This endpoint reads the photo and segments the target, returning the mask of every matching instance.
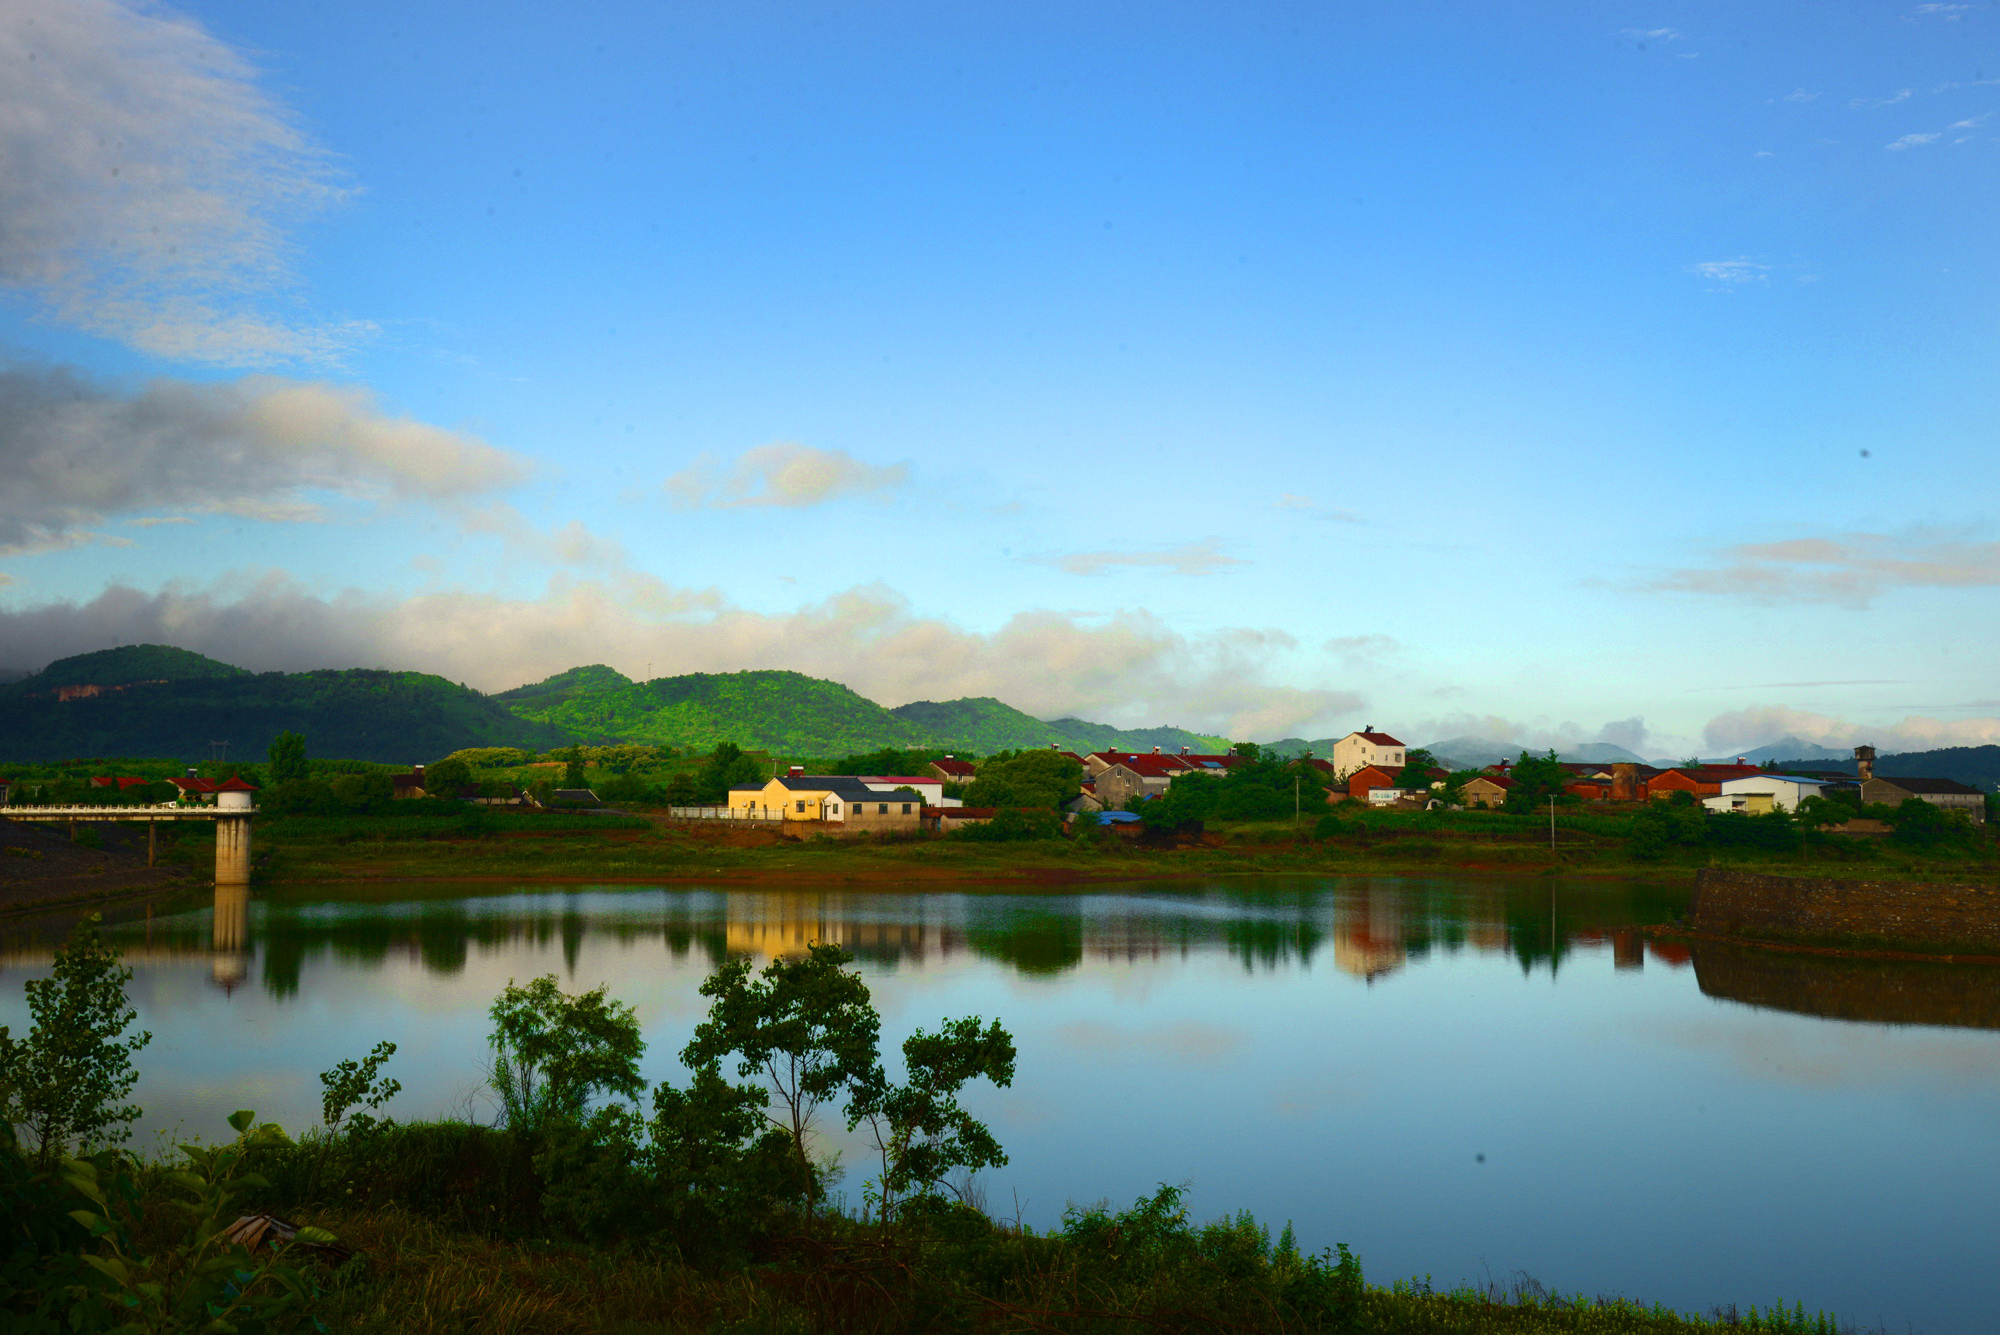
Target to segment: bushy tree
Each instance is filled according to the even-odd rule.
[[[908,1081],[901,1085],[889,1084],[878,1069],[850,1107],[849,1129],[868,1123],[882,1164],[878,1187],[883,1217],[891,1216],[899,1198],[934,1193],[949,1174],[1005,1165],[1007,1157],[987,1127],[972,1117],[958,1101],[965,1084],[982,1077],[1001,1088],[1011,1086],[1017,1055],[1012,1038],[997,1020],[984,1027],[978,1016],[945,1021],[935,1035],[917,1029],[902,1045]]]
[[[461,788],[473,783],[473,773],[471,767],[465,760],[454,757],[447,757],[425,768],[424,787],[428,795],[440,797],[454,797]]]
[[[146,1031],[125,1037],[137,1013],[127,1002],[125,989],[133,974],[98,934],[101,915],[93,914],[77,925],[65,946],[56,952],[50,977],[25,983],[27,1003],[33,1024],[25,1039],[16,1041],[0,1026],[0,1095],[6,1099],[5,1119],[32,1140],[38,1162],[48,1168],[73,1146],[113,1145],[126,1139],[139,1108],[122,1103],[138,1079],[130,1057],[151,1041]]]
[[[1406,789],[1426,790],[1432,781],[1445,777],[1445,772],[1433,754],[1426,748],[1410,748],[1405,755],[1405,765],[1397,777],[1396,786]]]
[[[1907,798],[1888,816],[1893,829],[1892,840],[1907,847],[1929,850],[1949,843],[1963,842],[1971,837],[1972,829],[1966,817],[1919,798]]]
[[[499,1095],[508,1125],[531,1132],[547,1127],[552,1121],[580,1119],[592,1098],[608,1093],[636,1099],[645,1087],[637,1069],[644,1047],[633,1007],[608,998],[605,987],[574,995],[562,992],[554,975],[546,975],[523,986],[510,981],[488,1011],[494,1026],[489,1039],[493,1053],[490,1083]]]
[[[980,807],[1008,807],[1060,809],[1081,794],[1082,766],[1052,749],[1025,751],[1004,759],[992,759],[982,764],[974,781],[965,788],[965,805]]]
[[[1509,775],[1514,785],[1507,792],[1506,809],[1512,812],[1544,810],[1552,798],[1560,803],[1572,800],[1563,791],[1570,777],[1558,759],[1558,753],[1552,749],[1543,756],[1532,756],[1524,750]]]
[[[588,786],[584,760],[580,746],[572,745],[563,754],[565,765],[562,787],[568,789],[580,789]]]
[[[310,767],[307,757],[306,740],[303,735],[287,730],[280,733],[272,742],[268,751],[271,782],[275,785],[302,782],[310,776]]]
[[[1666,798],[1650,801],[1633,819],[1627,845],[1629,854],[1639,860],[1657,860],[1676,850],[1699,847],[1707,841],[1709,820],[1707,811],[1686,792],[1676,792]]]
[[[788,1135],[798,1169],[809,1177],[813,1173],[807,1141],[819,1109],[831,1099],[863,1093],[875,1081],[880,1022],[862,978],[846,969],[853,956],[835,944],[812,944],[803,959],[775,958],[755,977],[747,959],[727,960],[700,988],[711,1001],[711,1010],[681,1055],[684,1063],[698,1071],[734,1058],[739,1076],[759,1075],[767,1081],[781,1111],[771,1121]],[[809,1207],[818,1189],[809,1184]]]
[[[733,742],[724,742],[717,745],[694,776],[697,804],[712,805],[726,802],[730,787],[756,783],[767,777],[762,766]]]

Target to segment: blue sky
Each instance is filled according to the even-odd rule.
[[[1473,731],[1522,741],[1617,740],[1650,755],[1754,745],[1780,734],[1905,746],[2000,741],[1992,660],[2000,554],[1991,514],[2000,251],[1991,241],[2000,159],[2000,10],[1991,4],[1134,6],[203,4],[134,9],[102,0],[22,0],[1,17],[0,229],[0,462],[22,482],[0,506],[0,667],[120,641],[166,639],[256,667],[413,665],[494,690],[597,659],[634,674],[783,666],[839,679],[884,702],[994,693],[1035,712],[1215,728],[1251,738],[1388,726],[1419,740]]]

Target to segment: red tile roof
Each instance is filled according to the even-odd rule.
[[[865,783],[928,784],[935,785],[941,781],[935,776],[892,776],[870,775],[868,776],[856,776],[858,780]]]
[[[169,780],[186,793],[211,793],[218,790],[214,781],[201,778],[187,778],[177,777]]]
[[[1358,732],[1354,735],[1372,744],[1380,746],[1391,746],[1400,747],[1404,745],[1401,741],[1386,733],[1372,732]]]
[[[219,792],[253,792],[258,791],[257,787],[238,776],[232,776],[214,789]]]
[[[1146,778],[1169,777],[1188,772],[1190,767],[1183,763],[1179,757],[1160,755],[1122,753],[1112,763],[1126,768],[1134,773]]]
[[[976,768],[972,763],[955,759],[946,759],[930,762],[934,768],[946,774],[969,777],[976,776]]]

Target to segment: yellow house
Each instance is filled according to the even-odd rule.
[[[728,794],[732,818],[779,819],[796,822],[825,822],[851,826],[864,824],[872,828],[918,828],[924,800],[914,792],[884,792],[871,789],[853,776],[806,775],[796,772],[756,785],[733,787]]]

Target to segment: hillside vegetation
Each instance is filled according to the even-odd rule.
[[[892,749],[954,748],[978,754],[1056,744],[1070,750],[1181,748],[1215,751],[1227,748],[1227,740],[1175,728],[1123,729],[1076,719],[1042,721],[989,696],[942,702],[920,701],[888,709],[841,685],[792,671],[759,670],[720,674],[697,673],[636,683],[603,664],[577,668],[495,696],[523,717],[558,725],[591,742],[628,742],[707,749],[727,740],[749,749],[792,755],[842,755]]]
[[[0,689],[0,759],[29,762],[109,755],[195,758],[209,756],[212,741],[228,741],[231,755],[260,759],[280,731],[307,733],[317,754],[384,762],[411,762],[473,745],[556,746],[570,739],[564,730],[518,716],[479,692],[430,674],[361,669],[256,674],[166,646],[137,646],[67,659]],[[96,695],[60,700],[59,687],[100,686]]]

